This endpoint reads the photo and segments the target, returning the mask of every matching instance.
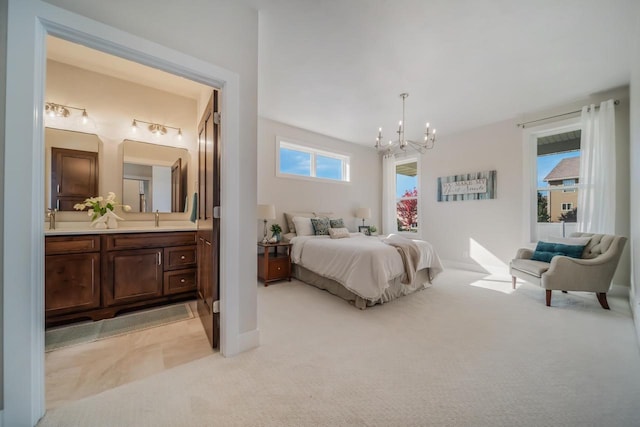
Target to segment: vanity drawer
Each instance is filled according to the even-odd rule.
[[[45,254],[48,255],[73,253],[100,252],[100,236],[95,235],[93,236],[58,236],[54,237],[48,236],[45,239]]]
[[[174,247],[164,248],[164,256],[165,260],[164,269],[169,270],[181,269],[189,267],[195,267],[197,258],[196,250],[196,246],[190,246],[188,247]]]
[[[196,269],[187,269],[183,270],[178,270],[166,272],[164,274],[164,295],[167,295],[196,290]]]
[[[196,236],[195,232],[152,232],[148,233],[141,233],[102,235],[106,242],[106,250],[111,251],[116,250],[163,247],[192,245],[196,245]]]

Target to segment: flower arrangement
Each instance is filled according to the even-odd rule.
[[[88,214],[94,220],[105,215],[109,211],[113,211],[116,206],[122,206],[123,210],[127,212],[131,210],[131,206],[117,203],[115,193],[109,192],[106,198],[101,196],[88,198],[82,203],[73,205],[75,210],[83,210],[88,207]]]

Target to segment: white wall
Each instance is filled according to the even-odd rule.
[[[357,231],[357,226],[362,224],[362,220],[354,217],[357,207],[371,207],[373,218],[366,220],[365,225],[376,225],[380,230],[381,176],[381,163],[375,149],[347,142],[260,117],[258,129],[258,204],[274,204],[276,209],[276,220],[268,223],[278,222],[286,232],[287,230],[283,212],[302,211],[309,212],[331,212],[345,220],[345,224],[351,231]],[[324,182],[282,177],[276,176],[276,136],[285,138],[290,142],[295,142],[326,150],[350,155],[351,183]],[[257,220],[258,240],[263,237],[263,221]]]
[[[6,52],[7,30],[7,10],[8,4],[7,0],[0,0],[0,129],[5,129],[5,112],[6,90]],[[3,368],[4,364],[3,359],[3,316],[0,316],[0,385],[4,384]],[[0,173],[0,218],[4,217],[4,173]],[[0,165],[4,165],[4,153],[5,137],[4,132],[0,132]],[[0,427],[2,426],[2,416],[1,411],[4,407],[3,387],[0,387]],[[3,278],[0,274],[0,308],[3,304]],[[0,245],[0,271],[3,271],[3,262],[4,258],[3,251],[3,245]],[[4,230],[3,223],[0,221],[0,241],[4,241]]]
[[[522,175],[521,134],[514,120],[508,120],[468,131],[441,137],[434,148],[423,155],[421,187],[424,195],[423,238],[431,242],[447,265],[498,272],[513,256],[521,243],[522,230],[522,198],[521,189]],[[438,177],[490,170],[497,170],[497,195],[496,199],[443,202],[436,201]]]
[[[636,3],[636,22],[634,36],[635,43],[631,59],[632,63],[630,93],[630,154],[629,159],[631,176],[630,183],[630,214],[631,222],[630,226],[631,266],[631,305],[634,315],[637,336],[640,344],[640,3]]]
[[[523,241],[524,229],[527,225],[523,223],[523,174],[522,170],[523,130],[517,127],[517,123],[576,110],[585,105],[612,98],[620,99],[620,105],[616,107],[617,173],[617,196],[616,233],[629,236],[629,168],[626,159],[629,154],[629,109],[628,88],[624,87],[598,94],[551,109],[443,137],[436,143],[436,147],[424,156],[422,166],[423,175],[422,186],[425,197],[425,239],[432,242],[443,260],[449,265],[495,272],[505,272],[517,249],[527,243]],[[436,177],[497,169],[497,198],[492,200],[441,202],[436,201]],[[613,283],[629,286],[629,253],[627,249],[621,261]]]

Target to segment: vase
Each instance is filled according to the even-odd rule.
[[[118,228],[118,224],[117,219],[112,216],[109,216],[107,220],[107,228],[112,229],[116,229]]]

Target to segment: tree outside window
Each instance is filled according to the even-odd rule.
[[[418,184],[419,178],[417,161],[414,160],[410,161],[396,162],[396,212],[397,228],[399,232],[408,232],[417,233],[419,229],[419,213],[418,209],[419,203]]]

